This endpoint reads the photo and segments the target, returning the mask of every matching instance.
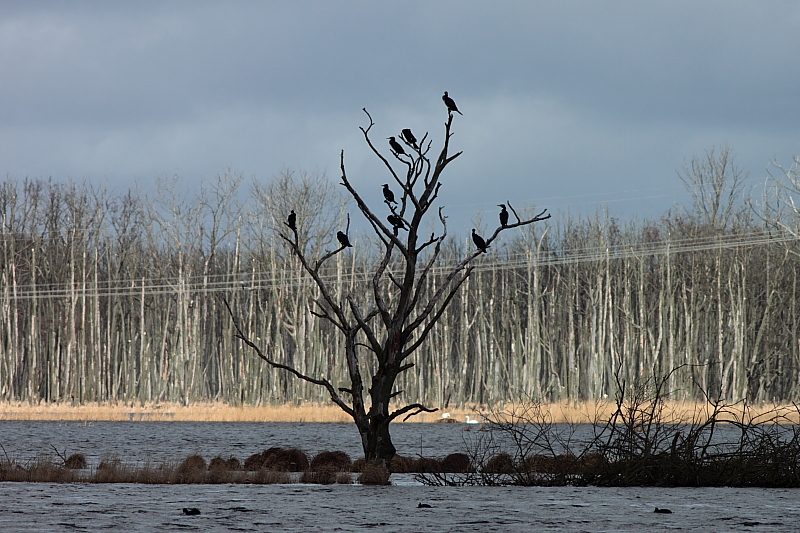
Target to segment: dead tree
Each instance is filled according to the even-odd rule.
[[[408,147],[408,153],[393,152],[387,156],[374,145],[370,137],[374,122],[365,108],[369,126],[360,128],[369,147],[382,162],[400,194],[398,204],[386,203],[396,223],[388,224],[369,207],[347,177],[343,151],[340,156],[341,182],[380,241],[382,259],[371,274],[371,287],[356,294],[346,294],[338,299],[320,271],[327,261],[347,248],[344,244],[314,260],[306,255],[296,230],[280,234],[319,289],[320,296],[312,313],[322,320],[329,321],[344,338],[343,360],[349,372],[349,386],[336,387],[328,379],[307,375],[290,366],[276,362],[269,356],[269,348],[263,350],[248,338],[236,322],[237,336],[271,366],[288,371],[297,377],[327,389],[332,401],[352,417],[359,431],[366,460],[382,462],[388,469],[396,452],[389,433],[389,424],[400,416],[406,419],[417,414],[437,410],[418,403],[403,405],[390,410],[390,404],[403,392],[394,389],[398,376],[415,366],[407,359],[426,339],[461,286],[473,270],[472,262],[483,252],[475,249],[455,265],[446,265],[447,276],[434,292],[426,292],[426,282],[438,260],[447,232],[446,218],[441,207],[433,211],[441,224],[441,232],[426,237],[420,233],[423,222],[431,212],[442,185],[440,179],[446,167],[462,153],[449,154],[453,113],[448,111],[443,147],[435,161],[429,157],[432,143],[426,133],[419,143],[411,143],[401,137]],[[512,206],[508,204],[517,220],[499,227],[486,239],[487,247],[504,231],[534,223],[551,217],[543,211],[531,219],[522,220]],[[366,355],[375,359],[374,372],[365,388],[361,358]],[[363,292],[368,292],[370,297],[363,299]],[[403,221],[403,232],[397,220]]]

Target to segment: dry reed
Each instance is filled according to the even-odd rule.
[[[351,423],[351,419],[340,409],[333,405],[310,403],[298,405],[234,406],[221,403],[196,403],[186,406],[175,403],[145,404],[127,404],[117,403],[73,405],[66,403],[47,403],[31,404],[20,402],[0,402],[0,420],[83,421],[186,421],[209,422],[318,422]],[[553,423],[588,423],[600,418],[608,418],[616,408],[613,402],[562,402],[542,405]],[[407,422],[443,422],[442,414],[446,412],[450,415],[448,420],[464,423],[466,414],[475,419],[482,420],[480,413],[490,412],[490,407],[476,406],[471,409],[442,409],[433,413],[422,413],[412,418]],[[696,412],[705,405],[686,402],[668,402],[671,412]],[[752,406],[752,413],[775,413],[775,405]],[[800,417],[795,410],[785,422],[800,423]],[[515,403],[498,406],[499,410],[513,409]],[[792,407],[785,407],[786,411],[793,411]]]

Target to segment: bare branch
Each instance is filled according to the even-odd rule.
[[[404,407],[395,411],[389,415],[389,421],[393,420],[400,416],[416,409],[416,411],[408,415],[402,420],[405,421],[411,417],[424,412],[433,413],[439,410],[436,408],[430,408],[418,403],[414,403],[416,404],[411,404]]]
[[[303,380],[313,384],[325,387],[330,395],[332,401],[336,404],[352,417],[355,418],[355,412],[346,404],[339,397],[335,389],[327,379],[315,379],[300,372],[294,368],[274,361],[265,355],[260,348],[247,337],[241,329],[227,301],[224,297],[223,301],[233,322],[236,332],[236,337],[243,341],[246,345],[252,348],[260,358],[274,368],[285,370]]]

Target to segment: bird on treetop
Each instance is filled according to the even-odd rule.
[[[296,231],[296,214],[294,210],[291,210],[290,214],[288,216],[287,220],[287,224],[289,228]]]
[[[501,207],[501,211],[499,215],[500,220],[501,224],[502,227],[506,227],[509,219],[509,214],[506,208],[505,204],[498,204],[498,207]]]
[[[402,130],[401,135],[404,140],[416,150],[418,150],[417,141],[416,137],[415,137],[410,129],[407,128]]]
[[[389,188],[388,184],[383,184],[383,194],[385,199],[387,203],[397,203],[396,201],[393,193]]]
[[[343,232],[338,230],[337,235],[337,239],[341,245],[342,248],[347,247],[352,247],[351,243],[349,241],[348,236]]]
[[[463,116],[463,115],[458,109],[453,99],[448,96],[448,92],[445,91],[442,98],[447,108],[449,113],[456,112]]]
[[[481,236],[477,234],[474,228],[472,230],[472,237],[473,241],[477,248],[483,252],[483,253],[487,253],[487,249],[488,247],[485,241]]]
[[[406,155],[403,148],[402,147],[396,140],[394,136],[391,136],[388,138],[390,147],[397,155]]]

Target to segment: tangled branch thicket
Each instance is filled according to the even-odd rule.
[[[586,434],[586,425],[553,424],[550,412],[538,401],[530,400],[506,410],[496,410],[486,416],[482,433],[468,442],[470,468],[451,474],[442,469],[416,475],[418,480],[429,485],[488,485],[553,486],[576,485],[612,486],[721,486],[800,487],[800,429],[795,423],[799,408],[779,407],[765,413],[754,414],[746,402],[730,404],[717,398],[708,397],[706,403],[687,412],[678,411],[665,402],[667,377],[650,377],[629,390],[623,385],[616,399],[616,410],[608,419],[592,421],[590,434]]]
[[[242,177],[227,174],[189,196],[176,182],[162,183],[154,198],[132,191],[115,196],[85,184],[6,180],[0,184],[0,401],[142,402],[215,400],[235,405],[328,400],[325,391],[270,368],[242,346],[220,304],[224,295],[248,336],[269,345],[274,360],[339,384],[347,375],[336,354],[343,342],[308,310],[317,289],[275,235],[289,204],[297,211],[300,245],[317,257],[330,248],[344,212],[341,200],[322,178],[286,173],[270,185],[256,184],[248,205],[235,202]],[[608,216],[553,218],[548,225],[522,227],[475,262],[475,268],[423,345],[410,358],[417,372],[399,377],[402,401],[435,406],[496,403],[534,397],[548,401],[614,398],[618,378],[630,384],[673,368],[664,387],[668,398],[704,400],[703,390],[728,401],[781,402],[797,400],[800,391],[799,216],[791,199],[800,191],[798,164],[777,176],[760,208],[674,210],[657,219],[620,222]],[[321,272],[342,293],[354,294],[378,258],[362,240],[351,254],[338,254]],[[470,246],[467,234],[444,244],[440,266],[456,262]],[[426,290],[436,290],[446,269],[432,269]]]

